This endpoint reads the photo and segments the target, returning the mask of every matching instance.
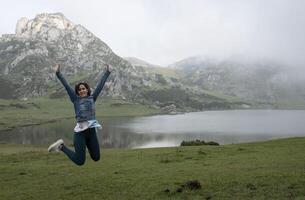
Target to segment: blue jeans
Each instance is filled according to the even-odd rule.
[[[87,146],[89,153],[91,157],[94,161],[98,161],[100,158],[100,149],[98,139],[96,133],[96,128],[89,128],[81,132],[75,133],[74,134],[74,144],[75,152],[71,150],[64,145],[62,149],[61,150],[66,154],[69,159],[79,166],[84,164],[85,163],[86,155],[86,146]]]

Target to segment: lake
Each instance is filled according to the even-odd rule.
[[[161,115],[142,117],[128,117],[98,118],[103,127],[98,133],[100,143],[103,148],[138,148],[159,147],[178,146],[184,140],[193,140],[198,139],[206,141],[214,141],[223,144],[227,144],[267,140],[279,138],[301,136],[305,136],[305,110],[228,110],[226,111],[213,111],[197,112],[175,115]],[[9,131],[0,131],[0,143],[7,143],[45,145],[51,144],[59,138],[63,138],[66,144],[72,144],[73,136],[73,129],[75,125],[75,120],[71,119],[58,122],[45,124],[36,126],[31,126],[19,128]]]

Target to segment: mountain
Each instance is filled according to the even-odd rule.
[[[53,86],[56,79],[51,67],[55,63],[60,63],[63,74],[70,80],[72,85],[80,80],[88,80],[91,86],[94,86],[104,69],[107,62],[115,69],[107,82],[105,94],[113,97],[118,96],[124,98],[130,98],[137,93],[137,87],[143,84],[143,80],[147,84],[152,84],[153,78],[147,76],[143,69],[138,69],[122,58],[116,55],[110,48],[110,47],[82,26],[69,21],[62,13],[56,13],[50,14],[44,13],[38,15],[33,19],[22,18],[17,22],[15,34],[9,34],[3,35],[0,39],[0,82],[13,92],[1,93],[0,98],[17,98],[43,96],[49,95],[55,97],[64,95],[63,87],[55,88]]]
[[[106,44],[96,37],[82,26],[73,24],[60,13],[52,14],[39,14],[34,19],[30,20],[23,18],[18,21],[15,34],[3,35],[0,39],[0,52],[1,62],[0,64],[1,82],[11,82],[16,89],[14,94],[3,97],[22,97],[43,96],[48,94],[48,87],[50,83],[54,81],[54,74],[51,67],[54,63],[60,63],[64,74],[68,77],[77,73],[81,70],[87,70],[93,72],[98,77],[106,62],[114,66],[118,66],[122,69],[131,73],[133,68],[126,61],[114,54]],[[117,94],[121,88],[116,85],[116,87],[112,87],[110,93]],[[122,77],[113,77],[111,83]]]
[[[112,65],[113,70],[105,86],[103,95],[128,101],[152,105],[170,110],[198,110],[244,108],[266,105],[273,107],[282,101],[287,104],[296,103],[305,104],[305,92],[303,88],[304,82],[296,80],[286,67],[271,61],[261,60],[247,60],[243,58],[231,58],[223,60],[213,59],[206,56],[200,56],[190,57],[173,64],[168,68],[157,66],[134,57],[122,58],[114,53],[109,46],[81,25],[73,23],[60,13],[44,14],[39,14],[33,19],[22,18],[17,22],[15,34],[5,34],[0,37],[0,99],[17,99],[42,96],[53,98],[60,98],[67,95],[64,89],[55,76],[51,66],[56,63],[62,64],[61,71],[72,86],[78,82],[85,80],[93,87],[105,70],[105,63]]]
[[[67,80],[72,86],[76,83],[82,80],[86,80],[93,87],[105,69],[105,63],[110,64],[114,69],[107,82],[103,94],[112,98],[117,98],[124,99],[128,101],[150,104],[160,107],[165,107],[182,109],[186,108],[197,109],[195,110],[229,107],[236,104],[235,102],[229,102],[224,98],[213,95],[207,94],[197,89],[193,89],[185,86],[180,79],[180,75],[173,70],[166,70],[154,67],[142,61],[151,67],[151,69],[142,66],[134,66],[124,59],[115,54],[108,45],[94,35],[81,25],[75,24],[69,20],[61,13],[54,13],[50,14],[45,13],[37,15],[34,19],[21,18],[17,23],[15,34],[5,34],[0,37],[0,79],[1,89],[0,98],[10,99],[11,98],[23,98],[45,96],[52,98],[58,98],[66,96],[66,92],[56,78],[51,66],[56,63],[61,64],[61,69]]]
[[[148,67],[160,67],[160,66],[152,64],[149,63],[145,61],[135,57],[124,57],[124,59],[128,61],[131,65],[135,66]]]
[[[236,96],[246,101],[257,102],[265,102],[270,103],[287,102],[285,103],[300,102],[305,103],[305,89],[303,88],[304,80],[296,79],[296,74],[292,73],[289,67],[281,65],[273,61],[267,60],[251,60],[240,57],[234,57],[222,60],[213,59],[206,56],[197,56],[193,57],[187,58],[170,65],[172,69],[182,70],[184,83],[190,86],[196,86],[209,91],[214,91],[231,96]]]

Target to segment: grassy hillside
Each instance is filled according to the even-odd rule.
[[[26,101],[16,100],[0,100],[0,131],[16,127],[23,126],[38,124],[44,123],[67,118],[74,118],[75,115],[73,105],[68,98],[57,99],[41,98],[34,98]],[[97,117],[102,116],[134,116],[149,115],[154,114],[160,111],[147,105],[136,104],[132,104],[118,100],[112,100],[104,98],[102,101],[96,101],[96,113]]]
[[[100,162],[93,162],[87,154],[87,160],[84,166],[78,167],[68,160],[63,153],[46,153],[46,147],[39,147],[15,145],[0,145],[0,199],[10,200],[29,199],[63,199],[67,200],[90,199],[202,199],[305,199],[305,137],[276,140],[264,142],[219,146],[204,146],[146,149],[124,150],[115,149],[109,150],[102,149],[102,156]]]
[[[171,78],[175,78],[177,79],[181,78],[181,76],[180,72],[174,69],[166,67],[148,67],[144,69],[148,71],[148,72],[157,74],[161,74],[165,77]]]

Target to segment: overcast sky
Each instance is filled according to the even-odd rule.
[[[199,55],[206,55],[218,58],[225,58],[232,55],[242,55],[252,57],[258,57],[269,58],[295,66],[305,66],[305,0],[127,0],[23,0],[0,0],[0,15],[1,19],[0,34],[14,33],[17,20],[23,17],[34,18],[36,14],[46,12],[50,13],[61,12],[74,23],[83,25],[111,47],[115,53],[123,57],[131,56],[139,58],[154,64],[167,65],[190,56]]]

